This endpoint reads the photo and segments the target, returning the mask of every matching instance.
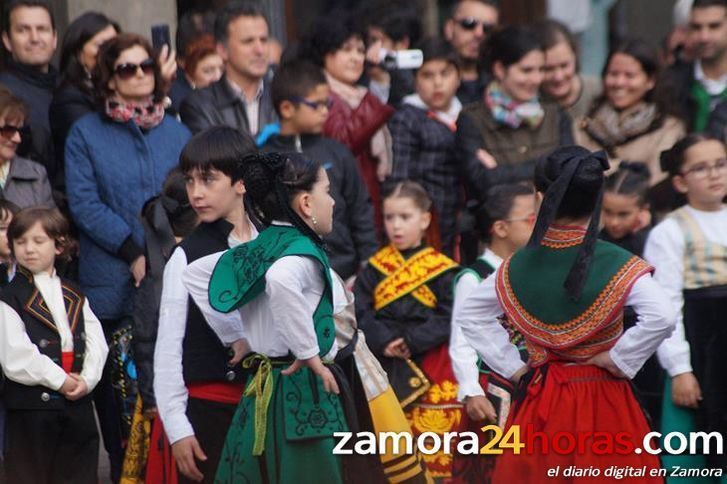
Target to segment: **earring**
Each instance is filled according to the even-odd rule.
[[[317,226],[317,221],[315,217],[315,216],[312,215],[311,218],[312,222],[314,226]]]

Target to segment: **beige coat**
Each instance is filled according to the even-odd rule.
[[[686,134],[685,127],[683,123],[675,117],[667,116],[662,126],[658,129],[616,147],[613,156],[608,156],[612,166],[608,173],[616,170],[621,160],[633,161],[646,163],[651,173],[650,186],[655,185],[667,177],[666,173],[661,170],[659,161],[661,152],[671,147]],[[591,150],[604,149],[583,130],[583,116],[574,123],[574,139],[576,143]]]

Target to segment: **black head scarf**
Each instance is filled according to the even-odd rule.
[[[597,170],[606,171],[609,167],[608,157],[604,151],[593,152],[578,146],[567,146],[558,149],[545,158],[541,159],[536,166],[536,185],[539,190],[545,189],[544,197],[532,235],[528,243],[528,247],[538,247],[548,229],[555,219],[565,195],[570,187],[582,183],[579,176],[587,165],[591,163],[590,170],[595,165]],[[591,262],[598,233],[603,192],[603,183],[602,181],[595,196],[596,200],[584,240],[580,247],[575,260],[564,283],[564,287],[573,300],[578,300],[581,296]]]

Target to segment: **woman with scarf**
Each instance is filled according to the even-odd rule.
[[[624,42],[610,52],[602,74],[604,92],[595,102],[586,115],[575,122],[574,136],[576,143],[589,149],[605,149],[610,161],[610,171],[614,171],[621,160],[637,161],[647,165],[651,174],[650,185],[654,185],[666,179],[667,175],[660,169],[659,156],[662,151],[670,148],[685,135],[685,126],[679,119],[671,114],[673,109],[659,88],[659,64],[656,50],[643,40],[632,39]]]
[[[509,27],[492,35],[487,41],[482,54],[483,65],[491,75],[492,80],[486,87],[482,101],[464,107],[457,123],[456,142],[460,163],[468,181],[469,199],[483,201],[488,188],[495,185],[518,182],[531,179],[536,159],[563,145],[572,144],[571,121],[555,102],[544,102],[537,96],[544,78],[543,72],[545,59],[543,47],[534,33],[523,27]]]
[[[151,46],[143,37],[133,34],[121,34],[103,44],[99,52],[94,78],[95,86],[104,107],[103,111],[85,115],[74,124],[67,138],[65,151],[67,192],[70,210],[80,235],[79,281],[102,323],[111,348],[110,364],[128,364],[126,352],[130,335],[133,287],[138,285],[145,275],[144,232],[139,216],[145,201],[159,194],[168,172],[177,165],[180,153],[190,136],[189,131],[173,117],[165,116],[160,66],[154,59]],[[133,384],[126,379],[117,377],[114,383],[118,402],[113,405],[109,381],[102,380],[97,389],[97,399],[106,398],[104,403],[97,401],[105,444],[120,452],[122,442],[127,434],[136,397]],[[120,472],[121,456],[111,452],[112,473]],[[121,406],[122,422],[114,415],[115,405]],[[121,370],[115,367],[114,374],[119,375]]]
[[[492,482],[573,482],[562,472],[570,466],[603,474],[610,467],[644,469],[643,473],[625,482],[663,482],[650,471],[660,467],[658,457],[641,451],[643,440],[650,428],[628,382],[674,328],[676,316],[664,292],[652,278],[653,268],[640,258],[612,244],[597,239],[605,170],[610,166],[604,152],[593,153],[581,147],[563,147],[537,163],[535,170],[535,186],[544,196],[533,234],[527,245],[504,262],[493,277],[484,280],[453,315],[471,345],[493,370],[519,386],[505,429]],[[526,366],[498,319],[503,315],[524,337],[530,360]],[[636,324],[624,332],[623,306],[632,306],[637,316]],[[547,471],[558,466],[561,474],[554,476]],[[610,438],[612,450],[603,451]]]

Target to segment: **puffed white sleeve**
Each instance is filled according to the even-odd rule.
[[[496,372],[509,379],[526,364],[521,359],[517,347],[510,342],[508,333],[497,319],[504,314],[504,310],[500,304],[495,289],[496,272],[476,286],[455,313],[454,318],[455,324],[462,328],[463,333],[468,342],[477,352],[487,365]]]
[[[37,346],[32,343],[25,330],[25,326],[20,317],[11,307],[4,302],[0,302],[0,365],[5,376],[12,381],[29,386],[41,385],[56,390],[61,388],[67,376],[64,370],[46,355],[41,354]]]
[[[222,313],[211,307],[209,300],[209,285],[212,274],[219,259],[226,251],[221,251],[196,260],[187,266],[181,277],[182,282],[190,295],[201,311],[207,322],[223,343],[228,346],[237,340],[245,338],[245,332],[240,312],[236,310],[228,313]]]
[[[314,307],[306,299],[304,288],[313,282],[320,272],[317,266],[317,262],[307,257],[293,256],[287,256],[276,261],[268,270],[266,274],[266,292],[269,298],[271,311],[275,316],[275,325],[277,329],[277,333],[284,341],[287,348],[300,360],[305,360],[316,356],[319,352],[318,342],[313,323],[313,317]]]
[[[477,366],[477,354],[475,350],[468,342],[457,319],[453,317],[452,321],[449,348],[449,352],[454,373],[458,383],[458,400],[463,401],[469,396],[485,395],[485,393],[479,382],[479,370]],[[474,274],[466,273],[460,276],[455,286],[454,293],[453,315],[458,313],[459,309],[473,289],[477,287],[479,280]]]
[[[676,221],[667,219],[652,230],[647,240],[644,251],[644,258],[655,267],[654,279],[661,287],[666,295],[668,305],[672,307],[676,313],[676,320],[674,332],[670,337],[663,341],[657,350],[657,356],[661,365],[671,377],[692,371],[690,355],[690,348],[685,336],[683,324],[683,311],[684,301],[683,296],[684,264],[683,260],[685,248],[684,239]]]
[[[92,311],[87,299],[83,307],[84,325],[86,336],[84,362],[82,371],[80,376],[84,379],[88,387],[89,392],[93,390],[101,379],[106,360],[108,353],[108,347],[101,323]]]
[[[627,330],[619,339],[609,353],[616,366],[629,378],[633,378],[646,361],[672,332],[676,321],[676,314],[666,294],[650,274],[645,274],[635,282],[626,300],[626,305],[632,307],[637,315],[637,320],[635,325]]]

